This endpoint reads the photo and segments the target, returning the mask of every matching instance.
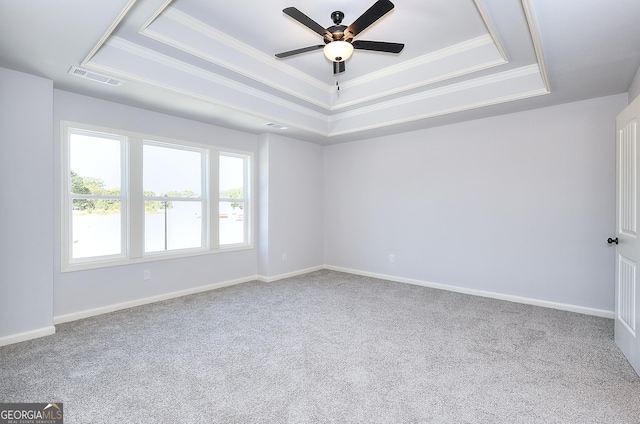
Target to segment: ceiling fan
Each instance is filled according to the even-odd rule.
[[[352,41],[355,37],[395,7],[390,0],[379,0],[366,11],[348,27],[341,24],[345,14],[340,11],[335,11],[330,15],[335,25],[325,28],[294,7],[285,8],[283,12],[323,37],[325,45],[316,45],[298,49],[276,54],[276,58],[283,58],[324,48],[324,54],[333,64],[333,73],[337,74],[345,71],[345,62],[352,54],[354,49],[394,53],[400,53],[404,47],[404,44],[387,42],[358,40]]]

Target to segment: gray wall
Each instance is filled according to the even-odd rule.
[[[639,96],[640,96],[640,68],[639,68],[633,81],[628,91],[628,102],[629,104]]]
[[[53,317],[67,316],[261,275],[267,280],[328,264],[350,270],[608,310],[613,310],[613,250],[603,241],[614,232],[614,118],[628,102],[625,94],[387,137],[324,147],[276,135],[257,136],[52,89],[52,81],[0,68],[0,188],[5,204],[19,207],[0,209],[3,235],[0,239],[0,343],[52,333]],[[84,271],[60,273],[60,120],[68,120],[255,152],[258,169],[253,182],[259,189],[256,249]],[[152,269],[152,280],[143,281],[143,269]],[[395,263],[388,262],[388,254],[395,254]]]
[[[14,342],[21,333],[31,333],[27,338],[53,333],[53,187],[51,179],[53,172],[52,139],[52,108],[53,86],[49,80],[0,68],[0,195],[3,205],[0,209],[0,224],[2,229],[0,239],[0,346],[4,338],[11,337]]]
[[[55,196],[55,310],[55,316],[60,317],[161,296],[226,282],[260,277],[270,279],[323,265],[323,151],[321,146],[275,135],[252,135],[66,92],[54,89],[54,133],[59,134],[59,120],[66,120],[253,152],[258,167],[252,183],[257,188],[255,211],[258,217],[256,228],[255,249],[90,270],[60,273],[60,196]],[[60,160],[55,160],[55,193],[60,193]],[[56,136],[54,142],[56,159],[60,157],[60,139]],[[152,280],[142,280],[145,268],[151,270]],[[287,253],[288,261],[282,261],[282,253]]]
[[[615,116],[627,105],[627,95],[614,96],[375,139],[331,146],[325,149],[325,263],[330,266],[364,272],[496,293],[607,311],[614,310],[614,250],[604,242],[615,230]],[[395,263],[388,262],[388,254],[395,254]]]
[[[54,227],[55,241],[55,280],[54,313],[57,317],[165,295],[169,293],[186,291],[220,283],[256,277],[257,271],[257,249],[218,253],[207,255],[90,270],[60,273],[60,196],[56,194]],[[177,139],[257,153],[257,136],[188,120],[57,90],[54,90],[54,140],[56,164],[54,175],[54,193],[60,193],[60,150],[59,121],[65,120]],[[152,278],[145,281],[142,274],[145,269],[150,269]]]
[[[260,275],[268,279],[313,268],[320,267],[324,264],[323,251],[324,234],[323,229],[324,218],[323,199],[323,150],[321,146],[273,134],[266,134],[260,137],[260,175],[261,217],[260,222],[261,248]],[[287,254],[287,260],[283,262],[283,254]]]

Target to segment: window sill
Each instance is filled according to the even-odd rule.
[[[69,264],[62,264],[61,271],[63,273],[88,270],[145,263],[194,257],[247,250],[252,250],[254,245],[243,245],[241,246],[234,246],[226,248],[220,248],[213,250],[193,250],[170,253],[152,253],[140,258],[118,258],[100,261],[84,262],[80,262]]]

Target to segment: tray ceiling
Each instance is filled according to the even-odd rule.
[[[346,62],[346,73],[334,76],[331,64],[319,50],[283,59],[274,58],[276,53],[322,43],[321,37],[281,12],[285,7],[294,6],[325,27],[332,25],[330,14],[337,9],[345,13],[344,24],[348,25],[373,4],[373,0],[307,2],[240,0],[229,2],[207,2],[199,0],[119,0],[95,8],[95,16],[84,4],[87,28],[79,32],[91,46],[81,56],[67,62],[66,71],[73,66],[121,80],[120,86],[98,88],[95,82],[76,80],[57,71],[52,78],[57,87],[256,133],[274,131],[323,144],[345,141],[387,131],[401,131],[448,122],[449,117],[464,116],[465,112],[547,95],[552,91],[543,52],[544,24],[538,22],[539,10],[549,6],[545,0],[396,0],[394,9],[360,34],[355,39],[405,43],[405,48],[399,55],[358,50]],[[21,62],[8,54],[0,65],[30,71],[35,68],[48,77],[40,64]],[[25,15],[30,11],[23,5],[3,12]],[[76,40],[67,46],[77,55],[82,41]],[[630,70],[640,57],[636,49],[628,61]],[[53,0],[59,7],[68,2]]]

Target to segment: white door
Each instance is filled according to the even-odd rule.
[[[640,96],[620,114],[616,120],[617,136],[616,146],[617,212],[617,239],[608,239],[609,243],[617,243],[616,250],[615,295],[615,341],[639,375],[640,373],[640,317],[640,288],[639,284],[640,272],[638,268],[640,261],[640,235],[638,231],[639,212],[638,201],[640,199],[638,167],[640,151],[637,144],[639,138]]]

